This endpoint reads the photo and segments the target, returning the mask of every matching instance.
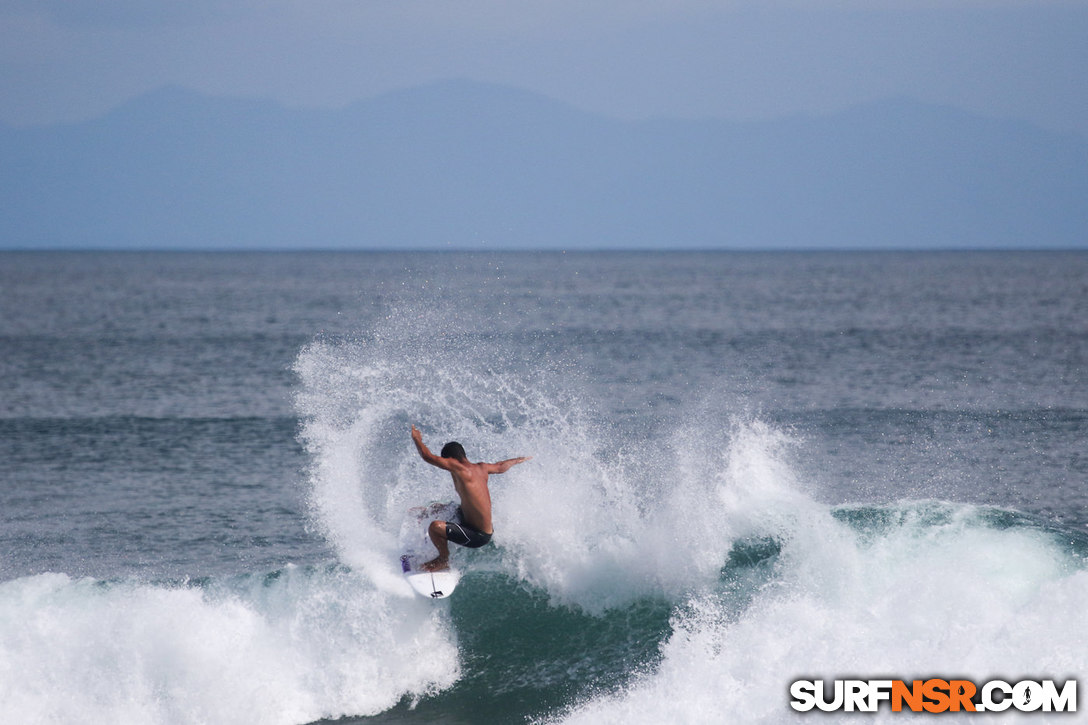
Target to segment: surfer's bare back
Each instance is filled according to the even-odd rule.
[[[460,500],[456,521],[433,520],[428,527],[428,534],[439,553],[438,557],[422,565],[422,569],[430,572],[449,568],[449,553],[448,542],[471,548],[478,548],[490,542],[493,532],[488,478],[490,474],[507,472],[514,465],[530,460],[531,456],[514,458],[495,463],[469,462],[461,444],[456,442],[447,443],[442,449],[440,457],[433,454],[423,442],[421,432],[413,425],[411,429],[411,437],[420,455],[425,462],[449,472]]]

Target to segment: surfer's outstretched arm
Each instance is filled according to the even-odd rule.
[[[522,457],[514,458],[495,463],[486,464],[487,473],[503,473],[510,469],[514,465],[530,460],[531,460],[532,456],[524,456]]]

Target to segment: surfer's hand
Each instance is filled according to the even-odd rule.
[[[414,441],[418,443],[422,442],[422,434],[413,424],[411,427],[411,436]]]

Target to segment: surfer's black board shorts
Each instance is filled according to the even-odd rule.
[[[492,535],[483,532],[463,522],[463,515],[460,507],[458,507],[455,521],[447,521],[445,531],[447,540],[458,545],[469,548],[479,548],[491,542]]]

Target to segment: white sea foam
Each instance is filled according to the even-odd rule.
[[[164,586],[129,581],[108,583],[51,573],[0,583],[0,723],[35,723],[300,723],[348,714],[373,714],[386,710],[406,695],[420,696],[449,686],[459,675],[456,641],[445,616],[429,602],[391,598],[362,577],[342,569],[313,571],[290,567],[277,575],[245,577],[196,585]]]
[[[736,497],[797,497],[782,481],[779,459],[766,448],[785,448],[789,441],[760,424],[727,424],[725,434],[710,447],[699,430],[682,431],[642,453],[619,449],[599,436],[600,429],[556,373],[546,370],[496,371],[486,364],[485,343],[453,337],[434,340],[405,336],[379,336],[364,342],[314,343],[301,354],[296,368],[304,384],[298,405],[306,418],[302,435],[312,457],[310,502],[313,516],[344,562],[367,573],[380,587],[397,588],[388,574],[397,554],[394,547],[405,510],[431,500],[449,500],[454,494],[448,477],[421,462],[408,436],[410,422],[420,424],[433,448],[450,439],[460,439],[474,460],[494,460],[532,454],[533,460],[491,480],[499,566],[512,575],[547,592],[553,601],[597,612],[649,595],[675,596],[714,581],[733,539],[756,525],[751,516],[723,518],[723,511],[736,509]],[[477,556],[456,549],[455,556]]]

